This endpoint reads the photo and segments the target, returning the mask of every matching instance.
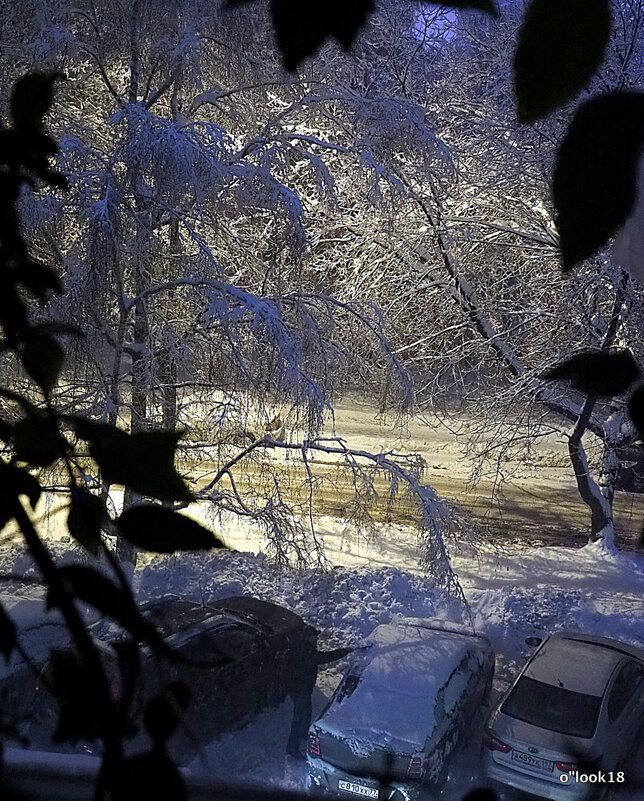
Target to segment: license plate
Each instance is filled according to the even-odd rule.
[[[339,790],[343,790],[348,792],[368,798],[372,798],[377,799],[380,791],[376,788],[367,787],[351,781],[339,780],[338,785]]]
[[[531,768],[545,772],[553,772],[554,764],[552,761],[533,756],[527,753],[513,750],[511,756],[512,760]]]

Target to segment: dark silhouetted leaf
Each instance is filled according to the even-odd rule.
[[[93,568],[76,565],[69,565],[59,569],[60,576],[74,596],[92,606],[106,616],[114,620],[137,639],[147,639],[151,626],[142,619],[132,597],[114,584],[111,580]],[[47,596],[47,607],[59,606],[55,593],[50,589]]]
[[[637,165],[644,141],[644,94],[632,92],[617,92],[594,98],[580,107],[574,116],[568,132],[558,152],[553,180],[553,194],[564,269],[569,270],[578,262],[591,256],[623,225],[635,202]]]
[[[271,12],[278,43],[286,69],[293,70],[307,57],[312,56],[331,36],[340,42],[345,49],[349,48],[374,8],[374,0],[327,0],[323,3],[304,3],[299,0],[271,0]],[[233,7],[244,3],[248,0],[228,0],[227,7]]]
[[[431,2],[432,5],[438,5],[449,8],[472,10],[477,10],[485,12],[493,16],[498,16],[498,11],[496,6],[492,0],[436,0],[436,2]]]
[[[157,743],[164,743],[175,733],[190,702],[191,692],[187,684],[179,681],[174,681],[166,686],[161,694],[155,696],[148,702],[144,711],[143,720],[144,727],[153,741]]]
[[[66,335],[78,338],[84,338],[85,335],[81,329],[74,325],[67,323],[53,321],[33,326],[31,330],[38,334],[47,335],[55,334],[58,335]]]
[[[637,387],[629,399],[628,407],[629,415],[634,425],[638,432],[640,440],[644,441],[644,385]]]
[[[525,15],[514,59],[514,79],[519,119],[523,122],[531,122],[545,115],[572,99],[585,86],[601,64],[610,33],[611,18],[609,0],[531,0]]]
[[[159,749],[150,752],[138,754],[123,761],[121,776],[116,779],[113,797],[119,801],[141,801],[141,799],[150,799],[156,801],[187,801],[188,795],[182,774],[163,750]]]
[[[122,484],[143,495],[166,501],[191,501],[194,497],[174,468],[174,452],[181,433],[160,431],[129,434],[114,427],[77,418],[76,423],[77,434],[89,442],[90,453],[101,469],[105,482]]]
[[[35,413],[20,420],[14,427],[14,446],[17,459],[32,465],[42,467],[48,466],[62,455],[62,444],[54,421],[46,415]]]
[[[81,739],[93,740],[98,738],[104,733],[107,709],[101,701],[102,696],[93,676],[75,651],[71,649],[51,649],[49,661],[45,669],[47,679],[59,703],[59,717],[57,727],[51,738],[54,743],[75,742]]]
[[[480,788],[476,788],[468,792],[462,801],[497,801],[497,795],[492,789],[485,787]]]
[[[154,505],[138,505],[127,510],[117,519],[117,524],[123,537],[139,549],[160,553],[170,553],[187,550],[202,550],[225,547],[221,541],[197,522],[170,509]]]
[[[610,351],[586,351],[575,355],[545,372],[542,377],[546,380],[555,380],[568,381],[576,389],[588,395],[612,397],[624,393],[638,377],[640,372],[631,352],[625,349],[614,349]]]
[[[71,494],[71,504],[67,519],[67,525],[70,535],[89,552],[96,557],[100,551],[102,526],[107,521],[108,517],[104,502],[86,489],[74,487]]]
[[[24,264],[19,273],[18,279],[21,284],[33,294],[36,298],[42,302],[46,301],[48,296],[48,292],[52,291],[58,294],[62,294],[62,287],[59,278],[53,270],[45,265],[38,262],[31,261]]]
[[[4,419],[0,418],[0,440],[4,441],[5,443],[9,443],[13,437],[13,426]]]
[[[63,190],[67,190],[69,187],[69,182],[66,176],[56,171],[48,169],[39,169],[37,172],[40,178],[48,184],[56,188]]]
[[[15,625],[13,621],[9,616],[0,602],[0,652],[4,656],[5,662],[8,662],[12,652],[17,643],[17,634]]]
[[[22,495],[27,496],[33,510],[40,497],[41,489],[38,480],[24,469],[11,465],[0,463],[0,528],[4,527],[9,520],[13,518],[16,500]]]
[[[8,282],[0,274],[0,324],[8,341],[14,344],[27,325],[27,307],[23,301],[15,292],[13,286],[7,286]]]
[[[28,373],[39,385],[44,391],[49,392],[56,384],[64,359],[64,351],[61,345],[53,337],[43,333],[36,333],[32,331],[25,344],[22,356],[24,366]]]
[[[55,81],[65,77],[60,73],[48,73],[34,72],[24,76],[16,81],[13,88],[11,98],[11,115],[15,128],[19,129],[30,128],[41,129],[44,117],[51,108],[53,101],[53,88]]]

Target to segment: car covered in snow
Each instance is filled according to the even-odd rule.
[[[365,647],[356,652],[352,664],[321,714],[310,728],[307,755],[311,792],[325,791],[348,798],[357,797],[396,801],[420,797],[424,788],[441,788],[446,779],[450,758],[480,707],[488,702],[494,670],[494,653],[487,639],[462,627],[440,621],[406,618],[391,624],[380,625],[372,632]]]
[[[533,796],[560,801],[578,801],[603,798],[617,784],[598,783],[598,775],[630,770],[625,761],[644,725],[644,650],[612,639],[577,633],[559,633],[543,640],[514,683],[492,712],[485,731],[484,744],[484,770],[492,780]],[[576,780],[578,775],[593,778],[586,781]]]
[[[302,638],[309,629],[299,616],[281,606],[247,596],[230,597],[206,605],[171,596],[141,604],[140,612],[156,629],[178,658],[171,659],[145,646],[140,647],[140,672],[134,710],[140,712],[148,699],[161,692],[171,682],[179,680],[190,687],[190,701],[181,727],[170,743],[170,753],[181,764],[194,757],[199,748],[223,733],[244,723],[260,712],[264,707],[281,703],[289,692],[291,676],[295,673]],[[32,678],[30,698],[23,696],[23,707],[31,703],[28,729],[23,732],[36,748],[51,748],[58,715],[57,701],[46,690],[48,682]],[[121,675],[115,651],[108,645],[115,632],[108,620],[89,628],[94,637],[109,637],[96,642],[115,697],[120,694]],[[60,746],[60,750],[95,751],[94,745],[81,743],[75,747]],[[51,667],[46,659],[40,667],[40,675],[46,679]]]

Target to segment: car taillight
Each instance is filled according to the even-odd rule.
[[[576,771],[579,769],[579,765],[574,763],[566,762],[555,762],[556,766],[559,771],[563,773],[571,773]]]
[[[406,772],[406,778],[418,779],[422,778],[425,772],[425,764],[422,756],[418,755],[413,755],[410,759]]]
[[[505,743],[496,737],[488,730],[485,730],[483,741],[486,748],[491,751],[498,751],[502,753],[508,753],[512,750],[511,746]]]
[[[321,751],[319,739],[319,735],[317,730],[314,729],[309,732],[308,741],[308,752],[316,756],[321,756]]]

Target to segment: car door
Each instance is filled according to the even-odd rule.
[[[627,752],[636,734],[642,723],[642,704],[641,697],[644,690],[644,666],[634,660],[629,660],[620,666],[614,678],[609,692],[606,709],[609,728],[607,735],[609,742],[606,743],[605,754],[611,756],[611,764],[605,766],[609,768],[616,767],[619,761]]]

